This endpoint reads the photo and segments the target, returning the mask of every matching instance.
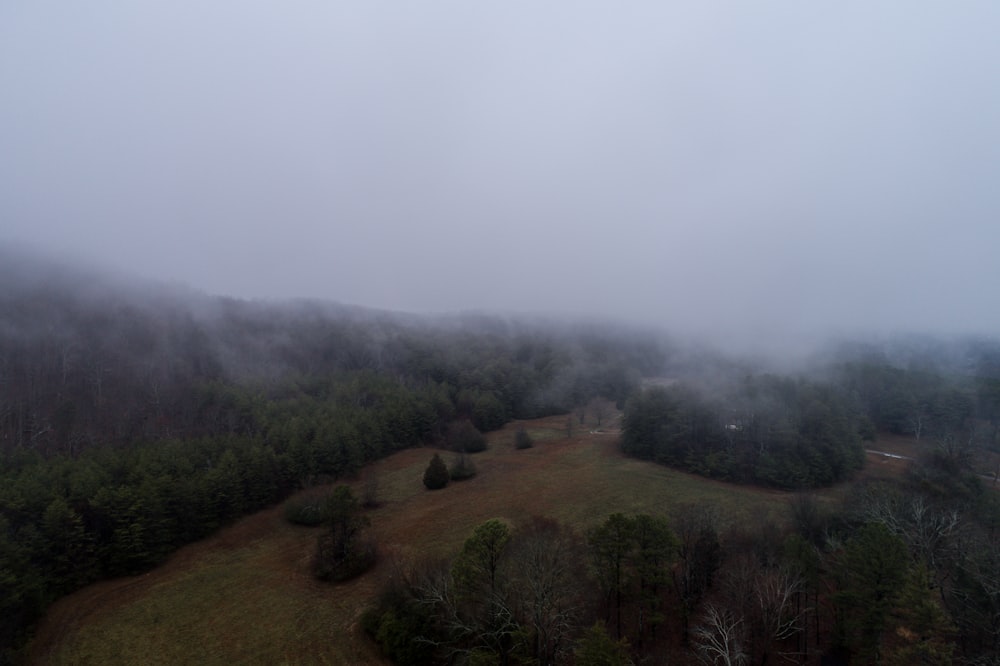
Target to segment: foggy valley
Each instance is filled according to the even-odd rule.
[[[0,12],[0,664],[309,663],[451,665],[801,664],[1000,665],[1000,312],[996,306],[1000,154],[998,4],[850,3],[827,7],[776,3],[503,3],[238,3],[5,3]]]

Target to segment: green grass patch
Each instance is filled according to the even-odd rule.
[[[403,450],[366,471],[378,477],[378,508],[366,511],[380,554],[376,568],[357,579],[339,585],[315,582],[309,568],[317,531],[286,523],[282,506],[252,516],[202,542],[182,549],[166,565],[139,578],[98,584],[58,602],[48,615],[31,650],[36,662],[59,664],[210,664],[383,663],[360,627],[360,618],[385,579],[407,560],[454,555],[475,526],[495,516],[517,525],[535,515],[552,517],[583,532],[615,511],[666,515],[685,504],[714,505],[732,526],[765,520],[784,523],[789,514],[789,494],[724,484],[621,456],[614,436],[575,432],[573,439],[565,439],[565,416],[523,423],[537,445],[520,451],[512,447],[517,423],[489,435],[490,448],[474,455],[477,476],[431,493],[424,488],[422,480],[432,449]]]

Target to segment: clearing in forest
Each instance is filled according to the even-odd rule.
[[[786,520],[789,494],[716,482],[623,456],[613,431],[596,432],[578,424],[567,438],[566,416],[513,423],[489,435],[490,449],[471,456],[479,472],[474,478],[428,492],[421,483],[424,470],[435,449],[407,449],[364,470],[378,479],[379,507],[367,512],[381,553],[378,565],[366,575],[344,584],[323,584],[311,578],[310,563],[318,531],[286,523],[280,506],[249,516],[204,541],[182,548],[163,565],[144,575],[96,583],[55,603],[44,618],[30,649],[34,664],[294,664],[385,664],[359,627],[359,617],[400,561],[454,555],[475,526],[497,516],[517,525],[535,515],[552,517],[582,532],[614,512],[668,514],[678,505],[693,503],[717,506],[726,524]],[[532,449],[514,450],[514,434],[523,425],[536,442]],[[439,451],[449,466],[455,454]],[[360,496],[364,478],[352,483]]]

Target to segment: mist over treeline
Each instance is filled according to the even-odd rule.
[[[981,403],[992,381],[1000,378],[1000,345],[995,340],[917,335],[827,341],[805,353],[741,355],[669,335],[665,330],[595,320],[576,320],[472,312],[430,316],[382,311],[311,300],[252,301],[210,296],[186,287],[158,284],[6,250],[0,263],[0,443],[5,450],[26,447],[48,453],[74,453],[92,444],[217,433],[225,428],[218,403],[220,386],[238,385],[264,396],[280,394],[294,384],[367,371],[405,384],[430,383],[468,392],[463,400],[499,402],[492,423],[567,411],[599,395],[623,404],[631,392],[650,377],[682,380],[714,398],[727,396],[745,377],[761,372],[808,376],[850,386],[856,400],[873,391],[872,384],[889,382],[897,395],[895,411],[915,410],[913,403],[927,400],[900,378],[914,374],[976,379]]]
[[[513,319],[485,314],[421,317],[311,301],[262,302],[210,297],[190,290],[151,284],[125,284],[110,276],[66,269],[49,270],[13,260],[4,262],[0,300],[1,440],[5,449],[28,447],[50,453],[73,453],[90,443],[218,433],[216,395],[220,386],[237,385],[264,395],[278,395],[294,384],[368,371],[404,384],[435,384],[473,392],[472,401],[499,401],[497,420],[531,417],[559,411],[599,394],[622,400],[643,376],[661,375],[669,367],[669,343],[646,333],[604,323],[572,324]]]

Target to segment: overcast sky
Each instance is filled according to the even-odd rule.
[[[735,331],[756,336],[853,329],[1000,332],[1000,1],[589,2],[161,1],[0,1],[0,239],[76,256],[144,277],[184,283],[212,293],[254,298],[312,297],[414,312],[485,310],[587,314],[661,322],[682,330]]]

